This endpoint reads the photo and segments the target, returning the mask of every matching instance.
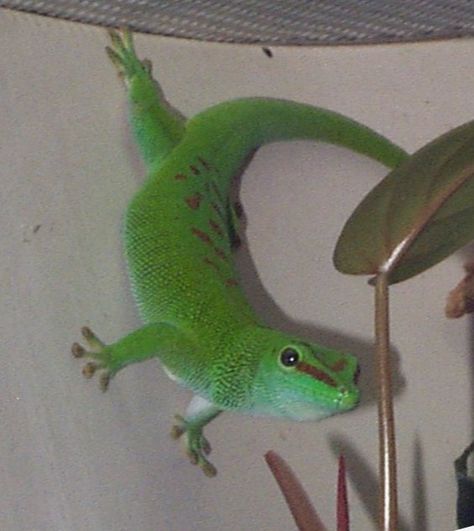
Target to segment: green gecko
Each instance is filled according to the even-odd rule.
[[[266,143],[294,139],[313,139],[340,145],[373,158],[389,167],[395,167],[407,156],[403,150],[365,126],[334,112],[304,104],[270,98],[243,98],[216,104],[187,121],[167,103],[151,72],[151,62],[136,58],[131,33],[110,31],[111,47],[106,49],[127,89],[132,129],[148,171],[148,179],[130,202],[125,217],[123,240],[131,285],[144,326],[112,344],[106,345],[88,328],[81,330],[89,350],[76,343],[72,347],[73,355],[91,359],[82,371],[89,378],[98,370],[102,389],[106,390],[111,378],[126,365],[156,357],[169,377],[195,393],[183,418],[179,415],[172,431],[173,438],[183,436],[189,458],[209,476],[216,475],[216,468],[206,459],[211,447],[203,434],[203,427],[224,410],[257,415],[270,415],[300,420],[315,420],[353,408],[358,403],[359,393],[356,385],[357,361],[355,357],[312,343],[265,326],[244,297],[231,256],[232,248],[237,242],[238,213],[228,196],[232,179],[256,149]]]

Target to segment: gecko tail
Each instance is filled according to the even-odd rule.
[[[188,124],[187,133],[194,138],[204,134],[208,141],[215,136],[216,148],[229,142],[238,152],[246,154],[270,142],[304,139],[324,142],[344,147],[373,159],[390,168],[397,166],[409,156],[403,149],[372,129],[354,120],[336,112],[306,104],[280,99],[255,97],[232,100],[215,105],[193,117]]]

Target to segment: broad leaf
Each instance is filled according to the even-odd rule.
[[[334,264],[339,271],[350,274],[374,274],[385,272],[392,284],[409,278],[427,269],[442,260],[474,238],[474,122],[469,122],[439,137],[422,148],[393,170],[364,198],[347,222],[339,238],[334,255]]]

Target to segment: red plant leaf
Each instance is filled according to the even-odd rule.
[[[270,451],[265,454],[265,459],[280,489],[291,512],[299,531],[327,531],[300,482],[285,460],[274,451]]]
[[[349,510],[347,492],[345,461],[344,456],[341,454],[339,458],[338,481],[337,486],[337,531],[350,531]]]

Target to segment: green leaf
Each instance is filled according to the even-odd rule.
[[[438,263],[474,238],[474,121],[454,129],[430,142],[389,173],[362,201],[348,220],[338,240],[334,254],[334,264],[339,271],[350,274],[376,274],[384,272],[392,284],[409,278]]]

